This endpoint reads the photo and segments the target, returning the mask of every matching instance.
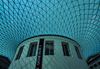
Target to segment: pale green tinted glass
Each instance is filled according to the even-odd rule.
[[[0,0],[0,55],[2,55],[7,56],[11,61],[13,57],[17,48],[18,44],[25,39],[37,35],[49,34],[62,35],[71,38],[79,43],[80,46],[84,56],[86,60],[88,56],[89,56],[100,52],[100,0]]]

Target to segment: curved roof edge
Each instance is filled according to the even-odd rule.
[[[60,35],[50,34],[45,34],[41,35],[37,35],[26,39],[19,43],[17,47],[23,42],[29,39],[42,36],[57,36],[69,39],[77,43],[79,46],[80,48],[80,45],[74,40],[68,37]]]

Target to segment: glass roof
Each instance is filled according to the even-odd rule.
[[[17,47],[19,43],[25,39],[26,39],[33,36],[45,34],[49,34],[62,35],[70,38],[78,42],[81,47],[83,54],[86,60],[88,57],[89,56],[100,52],[100,0],[0,0],[0,55],[6,56],[7,57],[11,60],[12,60],[15,53]]]

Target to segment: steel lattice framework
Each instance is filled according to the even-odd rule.
[[[11,61],[15,53],[17,47],[19,43],[25,39],[29,38],[33,36],[47,34],[53,34],[66,36],[74,40],[79,43],[83,52],[85,59],[89,56],[100,52],[100,0],[0,0],[0,55],[2,55],[7,56]]]

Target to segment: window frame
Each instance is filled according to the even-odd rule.
[[[16,56],[15,59],[16,60],[20,59],[22,53],[24,48],[24,46],[21,46],[18,51]]]
[[[63,53],[64,56],[71,56],[71,51],[70,50],[69,43],[67,42],[61,42]],[[68,50],[65,50],[64,46],[63,48],[64,45],[62,44],[66,44],[66,48]],[[67,53],[68,53],[68,54],[67,55]]]
[[[45,55],[54,55],[54,45],[54,40],[46,40],[45,43],[45,47],[44,45],[45,49]],[[51,43],[53,43],[53,48],[51,49],[50,48],[50,47],[49,47],[49,53],[50,54],[46,54],[46,48],[47,50],[46,45],[48,43],[49,43],[49,46],[50,46]],[[51,54],[51,51],[52,49],[53,53],[53,54]]]
[[[36,54],[38,42],[33,42],[31,43],[30,43],[27,54],[27,57],[36,56]],[[35,44],[35,49],[33,45]],[[35,50],[35,51],[34,52],[34,50]]]
[[[77,55],[79,59],[82,59],[82,56],[79,49],[75,44],[74,46],[75,50]]]

